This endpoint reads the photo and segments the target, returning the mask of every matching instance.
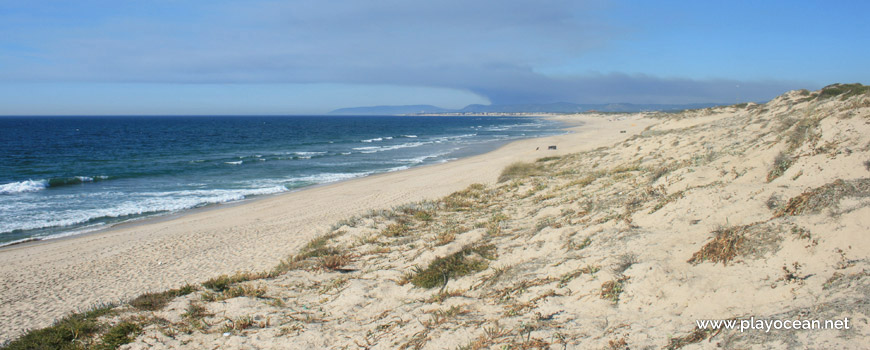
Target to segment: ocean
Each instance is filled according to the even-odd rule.
[[[564,133],[561,123],[544,119],[521,117],[405,117],[383,116],[234,116],[76,117],[0,117],[0,246],[28,240],[61,237],[102,229],[116,223],[179,212],[194,208],[296,190],[309,186],[448,161],[489,151],[511,140]]]

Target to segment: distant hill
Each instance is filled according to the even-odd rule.
[[[381,106],[342,108],[328,113],[332,115],[394,115],[417,114],[462,113],[578,113],[591,111],[606,112],[629,112],[652,111],[678,111],[690,109],[698,109],[716,106],[721,104],[710,103],[698,104],[640,104],[622,103],[600,104],[579,104],[563,102],[539,104],[492,105],[471,104],[461,109],[447,109],[429,105]]]
[[[328,113],[331,115],[384,115],[417,114],[440,113],[450,113],[455,111],[430,105],[402,105],[400,106],[381,106],[359,107],[343,108],[334,110]]]

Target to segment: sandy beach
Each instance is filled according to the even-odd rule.
[[[0,285],[4,286],[0,298],[0,341],[9,340],[27,329],[47,326],[60,317],[83,308],[106,302],[125,301],[146,291],[159,291],[189,283],[197,283],[220,274],[229,274],[241,271],[259,271],[273,267],[278,261],[297,252],[300,247],[317,235],[325,233],[329,227],[339,220],[375,209],[387,209],[400,204],[442,197],[474,183],[493,184],[505,166],[518,161],[531,161],[546,156],[556,156],[611,145],[638,133],[653,122],[639,115],[614,117],[587,115],[567,117],[569,123],[584,123],[579,127],[571,127],[572,134],[513,142],[489,153],[451,162],[362,178],[234,205],[199,211],[168,220],[158,220],[142,224],[126,225],[103,232],[0,249]],[[547,150],[549,145],[558,145],[557,151]]]

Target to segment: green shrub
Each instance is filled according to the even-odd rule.
[[[767,176],[767,182],[770,182],[784,174],[793,163],[793,159],[788,155],[784,153],[780,152],[774,159],[773,167],[770,171]]]
[[[95,347],[95,350],[111,350],[116,349],[122,345],[132,342],[138,334],[142,331],[142,327],[136,323],[125,321],[109,329],[101,338],[101,343]]]
[[[7,344],[3,349],[10,350],[47,350],[51,349],[72,350],[85,349],[85,343],[91,337],[98,333],[102,327],[96,320],[98,318],[111,312],[115,305],[104,305],[85,312],[72,314],[57,321],[52,325],[41,329],[28,331],[25,335]]]
[[[488,267],[488,263],[485,259],[494,259],[494,246],[490,245],[476,247],[468,246],[459,251],[446,257],[441,257],[437,258],[433,261],[424,269],[417,268],[411,280],[412,284],[418,287],[427,288],[432,288],[441,285],[445,285],[450,278],[455,278],[460,277],[484,270]]]
[[[532,176],[537,176],[543,174],[543,168],[539,165],[529,163],[517,162],[506,167],[502,172],[497,182],[504,182],[516,179],[524,178]]]
[[[192,285],[188,284],[178,289],[172,289],[164,292],[148,293],[143,294],[130,301],[130,305],[139,310],[151,311],[155,311],[163,308],[174,298],[192,293],[196,288]]]
[[[844,100],[850,97],[863,94],[870,92],[870,86],[866,86],[856,83],[854,84],[832,84],[821,89],[818,99],[821,100],[841,96],[840,100]]]
[[[231,276],[223,275],[210,279],[202,283],[202,286],[217,292],[222,292],[228,289],[233,285],[237,283],[271,277],[274,274],[268,273],[237,273]]]

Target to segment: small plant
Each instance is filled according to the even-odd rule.
[[[116,349],[122,345],[132,342],[138,334],[142,331],[142,327],[137,323],[125,321],[112,327],[102,336],[100,344],[93,348],[97,350],[112,350]]]
[[[432,221],[435,214],[434,211],[430,211],[420,210],[419,211],[415,211],[413,215],[415,219],[416,219],[423,222],[430,222]]]
[[[484,270],[488,267],[487,259],[494,259],[494,246],[488,245],[484,246],[468,246],[457,252],[446,257],[439,257],[432,261],[425,269],[416,267],[413,276],[410,281],[414,286],[425,288],[432,288],[438,286],[445,286],[450,278],[460,277]]]
[[[584,249],[590,245],[591,245],[592,241],[590,237],[586,237],[579,243],[574,243],[574,241],[569,241],[566,246],[566,248],[573,250],[580,250]]]
[[[707,329],[700,329],[696,328],[694,331],[685,336],[681,337],[676,337],[670,338],[668,343],[664,349],[671,350],[675,350],[680,349],[688,345],[700,342],[708,338],[712,335],[715,330],[711,328]]]
[[[327,245],[329,241],[343,233],[342,231],[336,231],[336,232],[318,237],[309,242],[301,249],[299,254],[293,260],[304,260],[310,258],[322,257],[323,256],[335,254],[338,250]]]
[[[447,299],[451,297],[462,296],[464,291],[458,290],[444,289],[434,294],[425,300],[423,302],[430,303],[442,303]]]
[[[535,161],[538,163],[543,163],[558,160],[562,158],[561,156],[550,156],[546,157],[540,158]]]
[[[339,270],[351,262],[351,256],[348,254],[336,254],[334,255],[329,255],[321,258],[321,267],[330,270]]]
[[[583,268],[577,270],[573,272],[568,273],[560,277],[558,285],[557,283],[558,288],[563,288],[571,281],[577,277],[586,274],[593,275],[599,271],[601,267],[597,266],[588,265]]]
[[[772,169],[770,171],[767,176],[767,182],[770,182],[784,174],[793,163],[794,161],[790,156],[781,152],[775,157]]]
[[[442,231],[444,232],[439,232],[436,237],[436,241],[435,244],[439,246],[445,245],[455,240],[456,234],[451,231]]]
[[[807,191],[796,197],[790,199],[786,205],[776,212],[774,217],[786,216],[787,215],[792,216],[818,212],[825,208],[835,208],[841,199],[847,197],[870,197],[870,178],[843,181],[841,178],[833,182]]]
[[[198,320],[210,315],[206,307],[198,303],[191,301],[185,311],[182,315],[183,318],[190,320]]]
[[[263,286],[255,286],[248,284],[238,285],[228,289],[223,292],[223,299],[229,299],[233,298],[240,297],[262,298],[266,292],[266,288]]]
[[[835,251],[839,254],[840,258],[836,265],[835,264],[835,269],[840,270],[841,270],[854,266],[857,261],[858,260],[852,260],[847,258],[846,254],[842,249],[838,248]]]
[[[767,200],[765,203],[768,209],[775,210],[781,206],[782,202],[780,198],[777,194],[772,194]]]
[[[791,269],[788,265],[783,265],[782,269],[784,274],[778,279],[787,283],[797,282],[801,282],[810,276],[805,275],[803,277],[799,273],[802,266],[799,262],[794,262]]]
[[[506,167],[502,172],[498,179],[498,183],[509,181],[514,179],[518,179],[542,175],[543,171],[543,167],[539,165],[529,163],[517,162]]]
[[[249,316],[244,316],[234,319],[227,319],[222,330],[224,332],[238,331],[250,328],[255,325],[255,321],[253,317]]]
[[[616,263],[611,266],[612,271],[619,276],[632,266],[638,262],[637,255],[632,253],[626,253],[619,256]]]
[[[140,310],[149,311],[155,311],[163,308],[174,298],[192,293],[196,288],[192,285],[188,284],[180,288],[168,290],[168,291],[152,293],[145,293],[130,301],[130,305]]]
[[[82,348],[84,342],[99,332],[102,327],[96,320],[100,317],[112,312],[114,305],[109,304],[97,307],[88,311],[69,315],[57,321],[49,327],[36,330],[31,330],[12,342],[5,344],[4,350],[12,350],[47,349],[76,350]]]
[[[222,292],[228,289],[233,285],[238,283],[270,277],[272,274],[264,273],[237,273],[231,276],[227,275],[222,275],[208,280],[202,283],[202,286],[216,292]]]
[[[725,265],[737,256],[740,252],[746,239],[743,233],[750,225],[741,226],[726,228],[721,228],[714,231],[715,237],[701,248],[702,249],[692,255],[688,262],[694,265],[696,265],[704,261],[710,261],[714,263],[722,262]]]
[[[610,300],[613,304],[617,304],[619,300],[621,294],[624,290],[625,283],[630,277],[625,276],[621,277],[621,278],[604,282],[601,287],[601,290],[599,294],[602,299]]]
[[[593,175],[588,175],[584,177],[577,180],[572,181],[565,186],[567,187],[571,187],[582,188],[587,186],[592,183],[600,177]]]
[[[650,181],[651,183],[656,181],[660,178],[669,173],[671,170],[670,168],[666,166],[662,166],[654,170],[651,175]]]
[[[542,231],[544,229],[551,226],[556,227],[558,224],[554,218],[552,217],[547,217],[540,219],[536,224],[535,229],[534,227],[534,232],[538,233]]]
[[[608,349],[611,350],[625,350],[630,349],[630,348],[624,337],[623,338],[617,339],[612,339],[608,341]]]
[[[337,231],[314,239],[302,248],[298,254],[286,260],[281,261],[279,265],[275,267],[271,273],[262,275],[262,277],[268,277],[277,275],[293,269],[308,268],[323,262],[319,258],[344,254],[344,252],[338,248],[327,245],[330,240],[344,233],[343,231]]]
[[[808,141],[816,140],[819,136],[817,131],[820,121],[819,119],[811,118],[808,117],[800,120],[796,123],[793,129],[786,136],[788,151],[792,151],[799,148]]]
[[[390,238],[398,237],[406,236],[410,228],[407,224],[403,222],[395,223],[389,225],[382,231],[382,235],[386,237],[392,237]]]

